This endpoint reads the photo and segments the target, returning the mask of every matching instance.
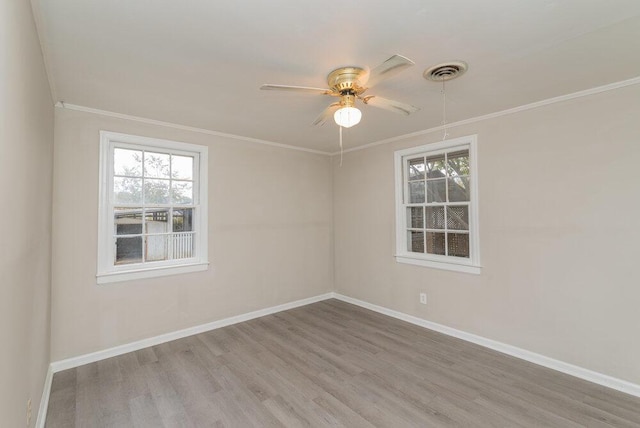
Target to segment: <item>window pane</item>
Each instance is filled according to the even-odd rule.
[[[453,233],[449,233],[447,237],[448,241],[448,255],[451,256],[469,258],[469,234]]]
[[[141,177],[142,175],[142,151],[133,150],[118,148],[114,148],[114,174],[119,175]]]
[[[189,181],[177,181],[173,180],[172,183],[172,202],[176,204],[193,204],[193,183]]]
[[[438,232],[427,232],[426,237],[426,252],[430,254],[434,254],[445,255],[445,234]]]
[[[444,219],[445,207],[426,207],[426,229],[444,229],[445,223]]]
[[[120,208],[116,207],[114,210],[114,226],[116,235],[127,235],[142,234],[142,208]]]
[[[424,231],[408,231],[408,251],[411,252],[424,253]]]
[[[442,178],[446,176],[445,159],[445,154],[438,155],[432,156],[427,157],[427,178]]]
[[[469,230],[469,223],[468,206],[447,206],[447,229],[464,230]]]
[[[144,159],[144,177],[163,178],[170,178],[170,155],[168,154],[151,152],[145,152]]]
[[[415,180],[424,179],[425,169],[424,158],[419,158],[417,159],[413,159],[408,161],[409,173],[409,180]]]
[[[114,201],[117,203],[129,203],[142,204],[142,179],[137,178],[119,177],[114,177]]]
[[[446,202],[446,192],[445,188],[446,184],[446,179],[440,179],[436,180],[427,181],[427,203],[438,202]]]
[[[116,244],[115,265],[135,263],[142,263],[142,237],[128,237],[126,238],[116,238]]]
[[[469,175],[469,154],[468,150],[463,150],[461,151],[448,153],[448,161],[447,163],[449,176],[464,176]]]
[[[193,164],[194,158],[189,156],[182,156],[172,155],[171,162],[172,178],[192,180],[193,178]]]
[[[181,259],[194,257],[194,233],[176,233],[171,236],[173,247],[173,259]]]
[[[146,179],[144,187],[145,195],[145,203],[152,204],[169,204],[169,180],[151,179]]]
[[[180,232],[193,231],[193,221],[194,209],[190,208],[186,209],[174,209],[173,214],[173,232]]]
[[[145,250],[145,261],[153,261],[168,260],[168,235],[153,235],[146,237]]]
[[[169,209],[146,209],[145,212],[145,233],[149,234],[158,233],[165,233],[169,232]]]
[[[409,182],[409,203],[424,203],[425,199],[425,181],[418,181],[416,182]]]
[[[469,201],[470,190],[469,189],[469,177],[456,177],[448,179],[449,189],[449,201],[454,202]]]
[[[410,207],[407,209],[408,219],[408,223],[411,228],[423,228],[424,221],[423,216],[423,207]]]

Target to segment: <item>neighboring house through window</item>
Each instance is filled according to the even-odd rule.
[[[480,273],[477,198],[476,136],[469,136],[398,151],[395,152],[396,194],[396,260],[399,262],[471,273]]]
[[[207,269],[207,147],[203,146],[101,131],[100,195],[98,266],[98,283],[103,283],[202,270]]]

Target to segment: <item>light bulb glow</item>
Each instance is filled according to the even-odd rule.
[[[337,110],[334,114],[334,119],[337,124],[345,128],[349,128],[359,123],[361,119],[362,114],[358,108],[352,107],[344,107]]]

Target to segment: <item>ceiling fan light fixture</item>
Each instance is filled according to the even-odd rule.
[[[341,108],[334,113],[334,119],[336,123],[340,126],[345,128],[349,128],[359,123],[361,119],[362,115],[361,111],[354,107],[349,106]]]

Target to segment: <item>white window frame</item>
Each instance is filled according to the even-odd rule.
[[[208,268],[208,235],[207,231],[208,219],[207,181],[208,173],[208,148],[205,146],[105,131],[100,131],[100,141],[98,243],[97,283],[101,284],[207,270]],[[113,190],[114,168],[113,155],[115,147],[134,148],[142,148],[146,150],[160,150],[168,153],[193,155],[198,160],[194,166],[194,202],[195,212],[193,226],[195,232],[194,243],[195,258],[115,265],[114,260],[115,245],[113,241],[114,237],[114,213]]]
[[[396,151],[394,153],[395,177],[396,231],[396,262],[454,271],[476,274],[481,274],[479,235],[478,204],[478,176],[477,153],[477,135],[471,135]],[[408,158],[421,154],[426,156],[459,150],[469,149],[470,183],[469,222],[469,258],[421,253],[415,253],[408,251],[407,216],[407,206],[404,195],[407,191],[408,173],[405,165]]]

